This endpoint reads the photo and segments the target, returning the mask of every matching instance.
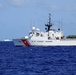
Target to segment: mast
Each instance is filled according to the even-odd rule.
[[[46,31],[47,32],[51,30],[50,28],[52,27],[51,18],[51,14],[49,14],[49,21],[46,25],[45,23],[46,29],[45,27]]]
[[[49,35],[49,31],[50,31],[52,26],[51,19],[51,14],[49,12],[49,21],[46,25],[45,23],[46,29],[45,27],[46,31],[47,33],[48,31],[48,39],[50,39]]]

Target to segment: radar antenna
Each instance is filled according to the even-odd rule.
[[[51,14],[49,14],[49,21],[46,25],[45,23],[46,28],[45,28],[47,32],[50,31],[51,26],[52,28],[51,18]]]

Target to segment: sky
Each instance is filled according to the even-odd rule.
[[[29,32],[33,26],[38,28],[42,31],[45,31],[45,25],[48,21],[49,13],[51,13],[51,18],[53,26],[53,28],[57,28],[56,29],[60,27],[62,31],[63,31],[65,36],[72,35],[76,35],[76,0],[0,0],[0,40],[6,39],[7,38],[11,40],[15,38],[18,38],[26,36],[30,33]]]

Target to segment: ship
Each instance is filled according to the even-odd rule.
[[[47,20],[49,20],[47,24],[45,24],[45,32],[40,31],[40,29],[35,27],[32,27],[31,31],[29,32],[29,36],[26,36],[22,38],[13,39],[14,45],[17,46],[76,46],[76,39],[66,39],[68,38],[64,37],[64,33],[63,32],[60,28],[56,29],[53,29],[52,27],[53,25],[51,21],[51,14],[49,14],[49,19]]]
[[[6,38],[2,41],[7,41],[5,42],[12,41]]]

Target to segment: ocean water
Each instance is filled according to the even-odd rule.
[[[58,47],[15,47],[13,43],[14,42],[0,42],[0,75],[76,75],[76,47],[71,46],[65,47],[67,46],[62,47],[56,46]]]

